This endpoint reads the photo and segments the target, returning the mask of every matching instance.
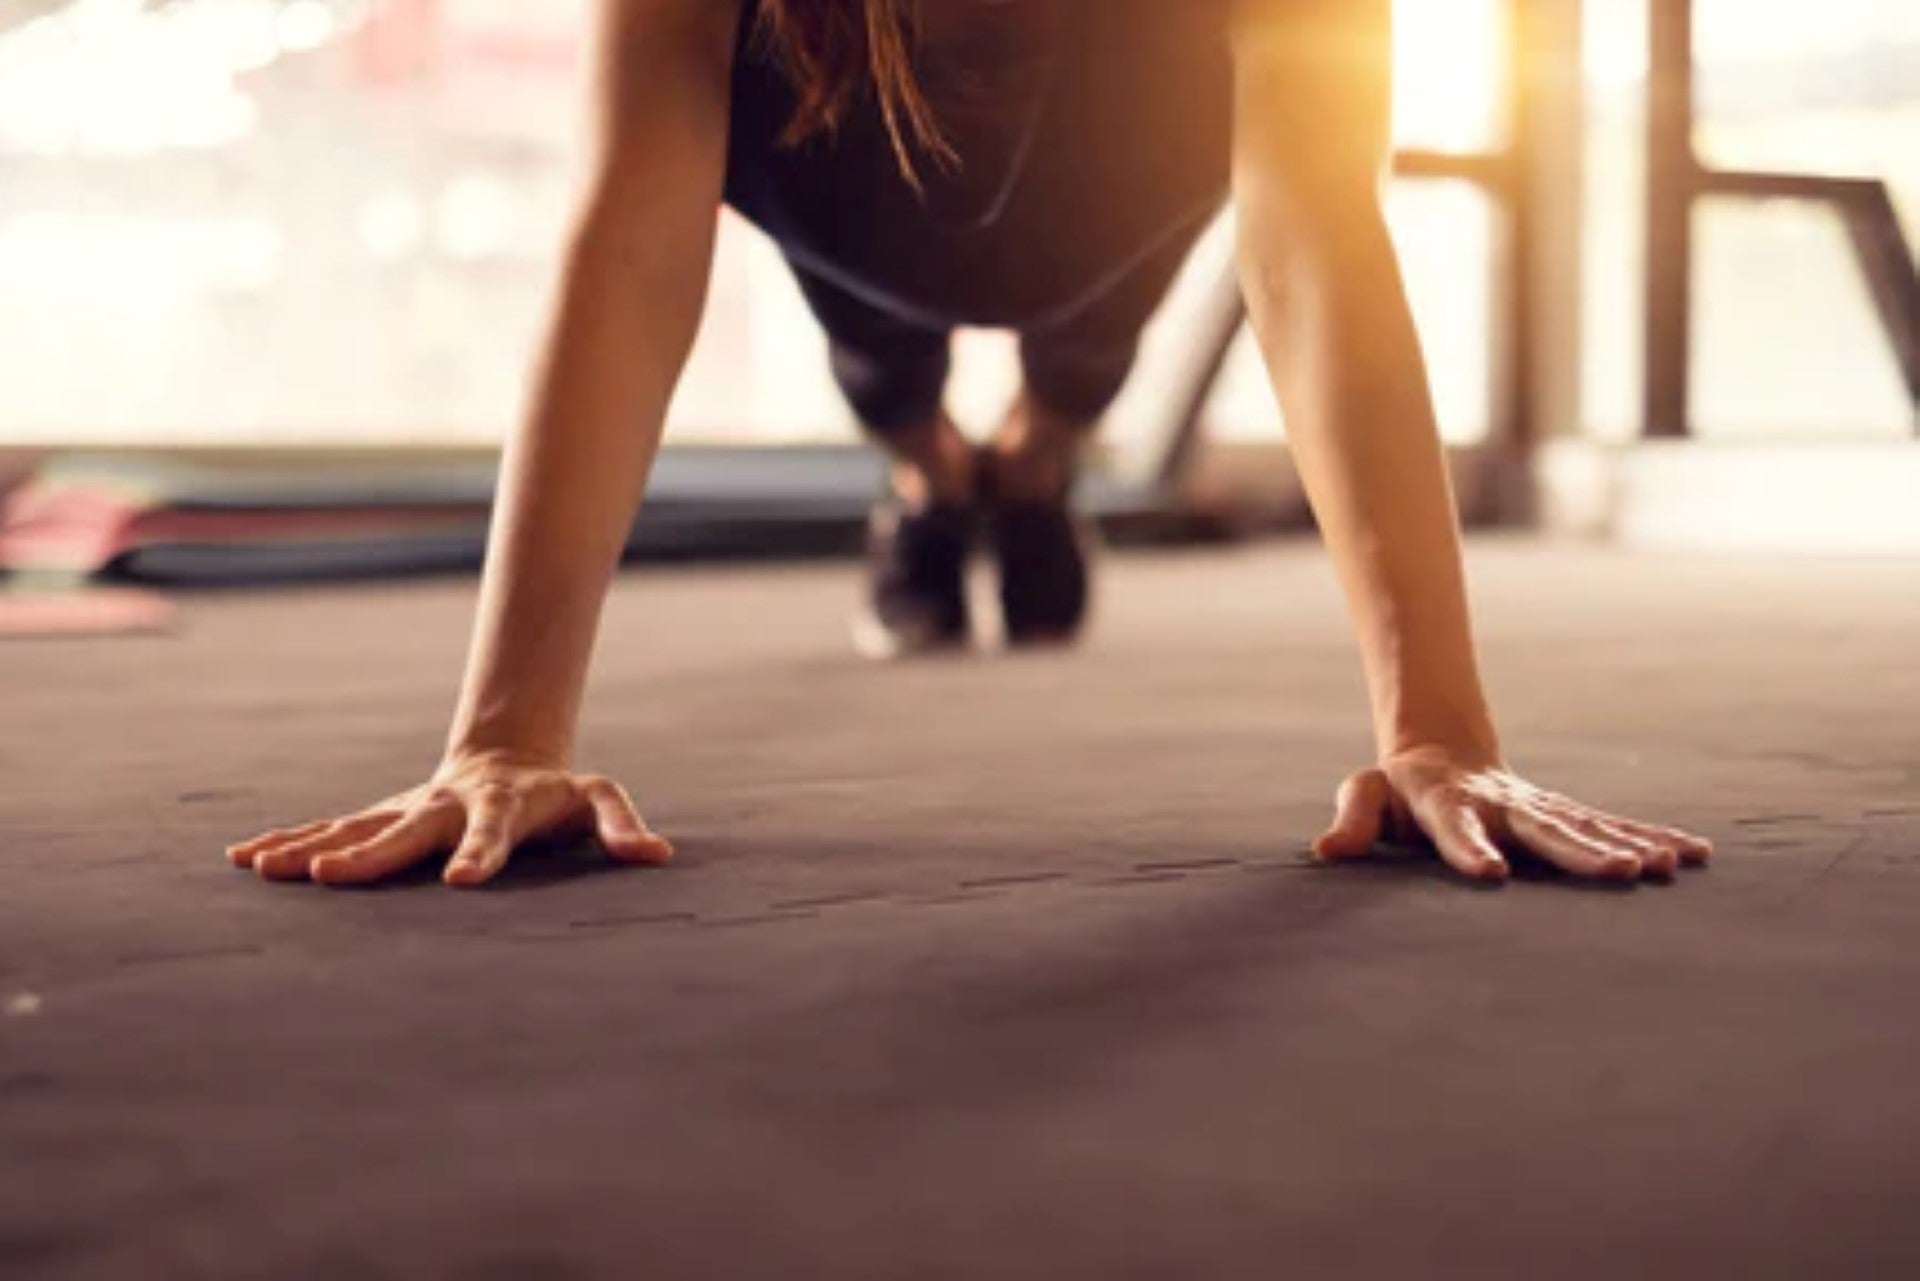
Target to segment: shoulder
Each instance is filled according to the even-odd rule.
[[[1391,48],[1392,0],[1230,0],[1229,35],[1237,56],[1339,57],[1344,59],[1368,55]]]
[[[741,27],[753,5],[753,0],[593,0],[595,13],[593,46],[600,84],[624,109],[647,110],[664,96],[694,91],[703,98],[723,93],[733,65]]]
[[[654,51],[731,49],[742,24],[756,7],[754,0],[594,0],[598,18],[597,26],[602,39],[621,46],[633,46]]]

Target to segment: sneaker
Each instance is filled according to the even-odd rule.
[[[867,547],[869,607],[854,621],[855,647],[866,657],[882,660],[966,647],[972,640],[966,589],[966,568],[979,521],[971,506],[937,506],[912,512],[896,499],[887,499],[875,508],[870,521]]]
[[[1069,489],[1056,500],[1003,500],[989,496],[987,520],[1000,583],[1000,594],[1007,644],[1021,646],[1071,643],[1082,633],[1090,610],[1092,561],[1098,542],[1094,524],[1072,510]]]

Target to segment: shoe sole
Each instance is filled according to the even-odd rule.
[[[915,637],[885,626],[872,614],[860,614],[852,618],[850,630],[853,647],[860,657],[875,662],[894,662],[920,657],[947,656],[965,653],[971,649],[971,637],[936,635]]]

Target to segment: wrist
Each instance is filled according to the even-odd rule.
[[[472,760],[564,768],[573,755],[573,717],[552,706],[514,697],[484,696],[464,698],[453,719],[443,751],[446,759],[460,761]]]
[[[1475,742],[1427,739],[1405,741],[1381,752],[1377,765],[1384,769],[1411,764],[1422,764],[1472,772],[1483,771],[1507,771],[1509,767],[1497,745]]]
[[[1376,736],[1381,761],[1419,754],[1439,753],[1456,762],[1482,766],[1500,766],[1504,760],[1502,745],[1490,712],[1483,705],[1466,707],[1427,707],[1416,713],[1391,717],[1382,722]]]
[[[443,751],[441,773],[484,765],[510,766],[516,768],[541,768],[565,771],[571,767],[571,745],[464,735],[457,735],[450,739]]]

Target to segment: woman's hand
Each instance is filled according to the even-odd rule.
[[[429,782],[348,817],[270,832],[228,849],[233,864],[277,881],[309,880],[328,885],[366,884],[393,876],[432,857],[452,852],[442,879],[452,886],[479,886],[499,873],[516,847],[529,840],[591,833],[611,857],[624,863],[661,864],[672,856],[672,846],[650,830],[620,785],[602,776],[575,774],[557,766],[492,755],[450,758]]]
[[[1575,876],[1618,881],[1671,877],[1681,867],[1705,865],[1714,851],[1710,842],[1682,831],[1611,815],[1528,783],[1499,764],[1479,762],[1442,749],[1421,748],[1391,756],[1378,767],[1351,776],[1339,789],[1334,824],[1313,846],[1316,856],[1331,861],[1365,856],[1381,840],[1405,843],[1424,837],[1456,871],[1479,881],[1500,882],[1510,875],[1509,856],[1527,853]]]

